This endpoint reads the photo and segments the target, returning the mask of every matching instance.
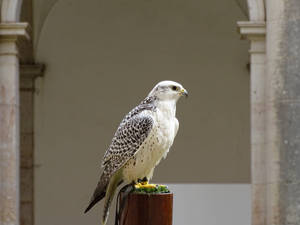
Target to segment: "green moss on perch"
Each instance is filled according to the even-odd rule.
[[[166,185],[155,185],[155,187],[134,187],[133,193],[148,194],[155,194],[166,193],[170,193],[170,191]]]

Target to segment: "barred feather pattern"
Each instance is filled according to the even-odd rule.
[[[146,98],[137,106],[127,114],[121,122],[112,140],[111,144],[105,154],[103,160],[102,166],[104,169],[96,188],[88,206],[85,211],[86,212],[90,210],[93,206],[105,196],[109,182],[116,171],[117,171],[131,158],[135,155],[139,148],[142,144],[149,134],[151,129],[153,126],[153,120],[151,116],[144,115],[142,112],[147,111],[156,111],[156,102],[157,98],[153,96]],[[106,202],[104,212],[104,217],[106,219],[111,199],[109,197]]]
[[[156,111],[156,106],[155,102],[157,100],[155,96],[151,96],[146,98],[137,106],[131,111],[127,114],[120,124],[112,140],[112,142],[105,154],[103,160],[103,165],[104,169],[103,173],[106,175],[107,179],[115,172],[123,166],[129,159],[133,157],[143,142],[147,137],[152,127],[154,122],[151,116],[146,116],[141,113],[146,110],[152,111]]]

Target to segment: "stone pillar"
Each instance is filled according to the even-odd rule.
[[[21,114],[20,121],[21,134],[20,143],[20,151],[21,155],[20,159],[21,163],[20,180],[20,217],[21,225],[34,225],[34,200],[33,196],[34,188],[34,137],[33,116],[34,102],[33,102],[35,90],[34,82],[36,78],[42,76],[44,70],[44,66],[40,64],[29,64],[27,65],[21,65],[20,70],[20,116]]]
[[[250,83],[251,123],[251,167],[252,199],[252,225],[266,225],[266,206],[265,204],[267,200],[266,185],[266,171],[265,162],[266,158],[265,149],[265,84],[266,86],[265,65],[266,58],[265,49],[265,21],[251,21],[249,22],[238,22],[239,31],[242,36],[242,38],[250,40],[250,61],[251,65],[250,70]]]
[[[267,189],[268,197],[267,206],[268,210],[267,219],[267,224],[278,225],[293,225],[300,224],[300,37],[300,0],[266,0],[267,18],[267,62],[266,85],[266,152],[268,161],[266,165],[267,169]]]
[[[0,204],[0,225],[15,225],[19,224],[19,66],[18,53],[16,41],[18,36],[27,36],[26,30],[27,24],[25,23],[8,23],[4,24],[0,24]]]

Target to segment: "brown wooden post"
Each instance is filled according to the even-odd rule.
[[[172,220],[173,198],[173,194],[171,193],[149,194],[132,193],[124,200],[124,207],[121,211],[120,220],[120,225],[172,225]]]

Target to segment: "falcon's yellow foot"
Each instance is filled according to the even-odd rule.
[[[167,186],[163,185],[153,184],[149,184],[148,181],[143,181],[134,185],[134,192],[137,193],[146,193],[150,194],[161,193],[168,193],[170,192]]]
[[[152,189],[157,187],[157,185],[155,184],[149,184],[148,181],[143,181],[141,182],[140,182],[134,185],[136,189],[142,189],[140,188],[147,189]]]

